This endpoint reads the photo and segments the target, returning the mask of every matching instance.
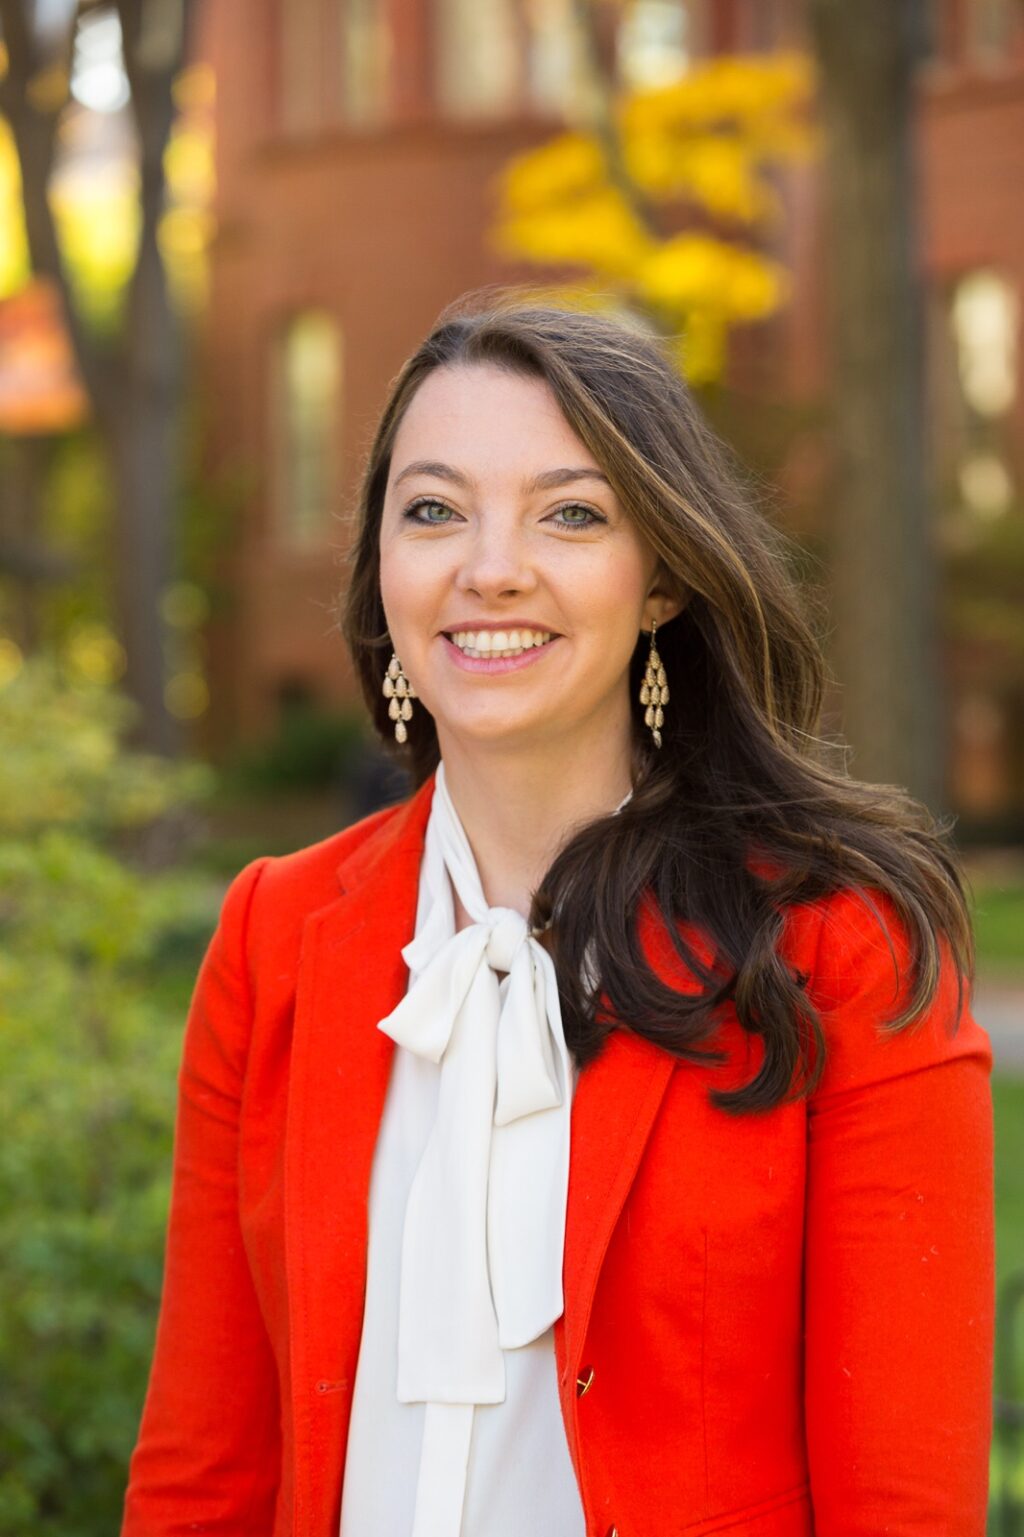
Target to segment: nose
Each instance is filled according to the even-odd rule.
[[[488,599],[507,594],[530,592],[536,587],[537,579],[529,553],[527,538],[510,519],[507,523],[496,518],[481,520],[471,540],[465,546],[455,583],[460,591]]]

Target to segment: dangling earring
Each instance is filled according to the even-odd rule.
[[[395,733],[396,741],[401,744],[406,742],[407,736],[406,722],[412,718],[412,699],[418,697],[413,687],[404,674],[396,653],[393,652],[383,682],[383,695],[389,699],[388,715],[395,723]]]
[[[651,728],[655,744],[659,749],[662,745],[661,727],[664,721],[663,705],[669,701],[669,690],[666,672],[656,647],[656,621],[652,620],[650,638],[650,650],[643,682],[639,693],[640,703],[645,706],[645,724]]]

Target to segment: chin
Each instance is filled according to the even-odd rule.
[[[510,748],[521,745],[528,741],[543,738],[555,722],[522,721],[517,723],[505,717],[485,720],[469,720],[449,721],[444,723],[443,730],[450,738],[469,744],[492,745],[506,743]]]

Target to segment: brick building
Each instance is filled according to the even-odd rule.
[[[559,131],[585,101],[586,81],[571,22],[572,0],[249,0],[245,6],[213,0],[204,16],[203,47],[218,80],[218,224],[203,362],[213,467],[244,489],[226,572],[232,602],[210,629],[211,731],[251,740],[272,731],[283,703],[300,697],[338,705],[352,694],[343,645],[331,628],[345,542],[345,520],[377,411],[398,364],[451,298],[480,284],[538,280],[538,269],[512,267],[487,249],[491,178],[510,155]],[[921,72],[920,129],[925,260],[932,304],[932,357],[939,478],[960,504],[960,539],[992,518],[1022,517],[1018,490],[1024,470],[1024,394],[1019,387],[1020,296],[1024,290],[1024,15],[1018,0],[932,0],[929,57]],[[709,52],[767,49],[801,42],[801,0],[636,0],[609,9],[608,52],[623,83],[655,83]],[[761,385],[794,401],[816,398],[827,387],[817,172],[789,176],[784,257],[794,270],[796,302],[751,338],[743,353],[762,352]],[[956,784],[967,811],[997,812],[1011,794],[1008,722],[1014,703],[986,691],[984,657],[964,663],[955,706]],[[800,455],[795,453],[790,478],[800,484]]]

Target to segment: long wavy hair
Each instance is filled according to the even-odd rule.
[[[541,928],[557,969],[566,1041],[581,1067],[597,1055],[614,1018],[676,1055],[692,1060],[721,1060],[721,1053],[703,1048],[729,1000],[742,1027],[763,1037],[764,1053],[755,1078],[738,1089],[712,1091],[712,1102],[733,1113],[760,1111],[814,1090],[825,1064],[825,1039],[803,976],[791,972],[776,952],[786,907],[853,886],[879,915],[872,893],[892,903],[907,935],[914,989],[889,1029],[905,1028],[930,1004],[938,986],[944,935],[957,965],[959,1018],[965,976],[974,977],[974,943],[963,871],[944,825],[900,786],[860,783],[845,772],[845,745],[817,734],[828,669],[812,623],[825,606],[797,575],[797,548],[762,511],[732,457],[712,431],[659,339],[630,320],[533,301],[510,289],[468,296],[448,307],[395,377],[374,436],[357,501],[341,627],[378,733],[421,786],[440,760],[435,722],[420,700],[399,749],[380,684],[392,651],[379,586],[379,532],[395,433],[418,386],[438,367],[486,364],[547,380],[568,422],[605,472],[625,510],[690,597],[681,613],[658,629],[658,645],[673,691],[657,750],[637,702],[648,638],[640,634],[629,671],[633,713],[634,794],[620,812],[589,822],[562,847],[532,897],[529,921]],[[661,981],[646,959],[636,920],[643,900],[653,900],[680,959],[703,989],[687,995]],[[679,929],[694,924],[712,946],[708,964]]]

